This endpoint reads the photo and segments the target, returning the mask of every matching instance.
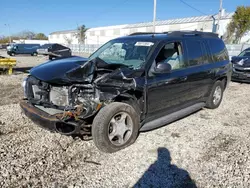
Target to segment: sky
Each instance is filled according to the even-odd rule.
[[[47,35],[52,32],[56,31],[76,29],[78,25],[84,24],[87,28],[114,25],[135,23],[152,21],[153,17],[153,0],[10,0],[1,0],[0,7],[1,7],[0,18],[0,36],[5,35],[14,34],[25,30],[29,30],[35,32],[41,32]],[[199,16],[203,13],[210,15],[218,12],[219,8],[219,0],[183,0],[185,2],[199,10],[199,11],[193,9],[180,1],[182,0],[157,0],[157,20],[161,20],[194,16]],[[227,12],[232,12],[236,10],[236,7],[241,5],[250,6],[250,0],[223,0],[223,8],[225,8]]]

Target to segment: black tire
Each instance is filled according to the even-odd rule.
[[[225,88],[224,84],[225,85],[222,81],[216,81],[213,87],[206,103],[206,107],[210,109],[214,109],[219,107],[223,98],[224,86]],[[215,99],[214,95],[216,91],[217,88],[220,88],[221,94],[221,96],[219,100],[217,100],[217,102],[214,101]]]
[[[12,52],[11,51],[10,56],[15,56],[15,54],[16,53]]]
[[[110,104],[101,109],[96,116],[93,121],[92,128],[92,134],[93,140],[97,148],[102,151],[108,153],[112,153],[120,150],[125,148],[134,143],[137,138],[139,130],[139,122],[140,122],[138,113],[137,113],[133,107],[125,103],[118,102],[114,102]],[[128,114],[130,117],[132,121],[133,126],[131,134],[127,141],[122,145],[117,146],[110,141],[109,136],[109,132],[110,122],[113,117],[115,117],[116,114],[120,113],[124,113],[124,112]]]
[[[38,55],[37,52],[32,53],[34,54],[30,54],[33,56],[37,56]]]

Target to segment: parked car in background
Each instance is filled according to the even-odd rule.
[[[10,44],[0,44],[0,49],[7,50],[7,46]]]
[[[70,57],[72,54],[71,49],[60,44],[54,43],[49,43],[51,44],[46,44],[42,45],[38,50],[37,48],[37,53],[43,55],[48,55],[50,60],[55,59],[53,58],[66,57]]]
[[[243,51],[237,56],[232,57],[231,61],[233,65],[233,69],[232,80],[234,81],[249,82],[250,84],[250,48],[248,48]]]
[[[36,56],[37,54],[37,50],[40,46],[40,44],[17,44],[13,43],[15,44],[10,44],[7,48],[7,54],[11,56],[14,56],[20,54],[29,54],[33,56]]]
[[[115,152],[134,143],[138,136],[139,131],[146,131],[158,128],[192,113],[205,107],[215,109],[221,104],[223,93],[231,78],[231,72],[232,68],[224,42],[215,33],[191,32],[176,32],[167,33],[137,33],[112,40],[102,46],[87,59],[76,56],[47,62],[31,69],[30,74],[23,82],[26,99],[22,100],[20,105],[26,115],[37,124],[47,129],[66,135],[91,135],[97,148],[105,152]]]

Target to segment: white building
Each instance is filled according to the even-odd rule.
[[[49,38],[49,43],[53,43],[66,44],[78,44],[78,40],[76,36],[76,30],[68,30],[64,31],[60,31],[54,32],[50,34],[49,33],[48,40]]]
[[[13,40],[13,43],[24,44],[40,44],[41,45],[49,43],[49,41],[47,40],[36,40],[24,39],[20,39],[18,40]]]
[[[91,28],[86,31],[86,35],[85,44],[103,44],[108,41],[115,38],[137,32],[152,32],[152,28],[153,22],[147,22],[145,23],[141,23],[120,25],[112,26]],[[166,32],[180,30],[193,30],[209,32],[214,32],[217,26],[218,20],[218,15],[212,16],[202,16],[173,19],[168,20],[156,21],[156,32]],[[54,32],[49,35],[49,43],[58,43],[66,45],[71,44],[79,44],[76,35],[77,30],[71,30],[69,31],[62,31]],[[233,13],[226,13],[223,10],[222,16],[220,22],[219,35],[222,36],[226,33],[227,25],[231,21]]]

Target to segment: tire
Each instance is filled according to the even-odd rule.
[[[33,56],[37,56],[38,55],[37,52],[32,53],[34,54],[30,54]]]
[[[16,53],[12,52],[11,51],[10,56],[15,56],[15,54]]]
[[[214,109],[219,107],[223,98],[224,87],[224,83],[221,81],[216,81],[213,87],[206,103],[206,107],[210,109]],[[216,95],[216,92],[218,92],[220,93]],[[217,96],[220,95],[220,97]]]
[[[134,143],[137,138],[139,130],[139,122],[140,122],[138,113],[134,109],[133,107],[127,104],[119,102],[114,102],[101,109],[94,119],[92,126],[92,134],[93,140],[97,148],[102,151],[108,153],[112,153],[120,150],[125,148]],[[118,132],[122,132],[124,131],[123,127],[123,123],[118,122],[122,122],[123,116],[124,116],[125,128],[130,127],[130,130],[125,131],[124,134],[118,134]],[[117,134],[119,136],[113,136]],[[113,127],[114,123],[116,125]],[[119,120],[114,120],[117,119]]]
[[[49,56],[49,60],[52,60],[53,58],[53,56]]]

